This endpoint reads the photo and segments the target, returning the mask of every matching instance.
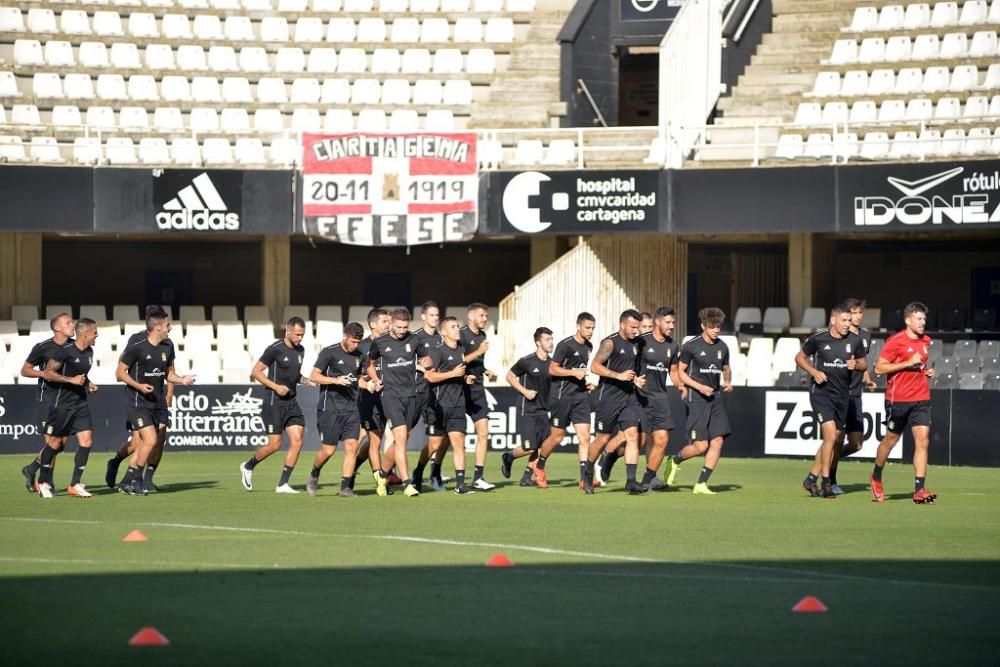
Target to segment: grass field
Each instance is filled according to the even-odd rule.
[[[84,480],[100,495],[86,501],[61,494],[48,502],[25,492],[19,470],[30,457],[0,455],[0,664],[11,665],[70,660],[82,664],[246,664],[455,665],[682,665],[755,664],[996,665],[1000,639],[994,614],[1000,602],[1000,469],[932,468],[928,486],[941,496],[935,506],[912,505],[912,467],[897,464],[886,469],[887,503],[872,504],[866,489],[869,463],[843,463],[839,481],[850,492],[835,501],[807,498],[798,487],[807,465],[797,460],[724,460],[712,480],[716,497],[694,496],[689,492],[699,466],[692,461],[681,472],[679,489],[632,498],[620,490],[624,467],[619,465],[613,487],[588,498],[575,489],[575,457],[553,457],[548,490],[519,488],[514,479],[489,494],[377,498],[368,475],[359,478],[360,499],[338,499],[339,457],[327,466],[320,497],[274,495],[280,462],[277,456],[256,468],[254,493],[243,491],[236,470],[245,453],[168,453],[156,478],[163,492],[144,498],[115,495],[100,483],[107,455],[94,455]],[[149,624],[171,639],[168,647],[129,648],[127,638]],[[792,614],[791,607],[805,595],[816,595],[830,608],[826,614]],[[502,552],[516,563],[512,568],[486,568],[487,559]],[[121,543],[122,536],[137,527],[150,537],[146,543]],[[311,454],[305,454],[292,483],[303,488]],[[64,457],[55,473],[64,490],[70,458]]]

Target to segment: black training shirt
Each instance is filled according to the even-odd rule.
[[[290,391],[283,397],[279,396],[271,388],[266,388],[265,399],[272,404],[276,400],[294,400],[299,382],[301,378],[301,368],[304,358],[304,347],[300,344],[290,348],[285,343],[284,339],[279,339],[265,349],[258,361],[268,367],[268,379],[277,384],[286,386]]]
[[[317,411],[351,411],[357,409],[358,393],[357,382],[360,375],[364,370],[363,365],[366,361],[357,349],[353,352],[346,352],[343,348],[341,343],[336,343],[321,350],[314,364],[315,368],[320,369],[321,373],[328,377],[345,377],[351,381],[351,385],[332,385],[328,384],[320,385],[320,395],[317,406]]]
[[[134,406],[157,407],[166,408],[165,388],[168,370],[174,365],[174,349],[166,340],[154,346],[147,336],[126,348],[118,360],[128,366],[128,373],[137,383],[150,385],[155,389],[149,394],[144,394],[130,387],[128,389],[129,404]]]
[[[540,360],[535,352],[519,359],[510,369],[526,389],[536,391],[536,398],[530,401],[522,395],[519,397],[520,409],[520,414],[538,414],[547,412],[547,397],[551,387],[551,378],[549,370],[550,359]]]
[[[650,332],[640,336],[637,340],[638,346],[638,375],[645,375],[646,383],[641,393],[648,396],[659,396],[667,393],[670,369],[678,363],[680,347],[674,339],[669,337],[661,343]]]
[[[714,344],[705,341],[703,336],[699,336],[685,343],[681,349],[679,361],[687,365],[686,374],[695,381],[712,388],[717,393],[721,390],[723,377],[723,368],[729,365],[729,352],[727,344],[718,338]],[[714,400],[714,396],[708,397],[693,389],[688,392],[688,401],[709,401]]]

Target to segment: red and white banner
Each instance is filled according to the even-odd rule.
[[[386,133],[308,134],[303,135],[303,175],[302,202],[303,232],[357,245],[412,245],[470,240],[478,227],[478,185],[475,133],[427,133],[393,134]]]

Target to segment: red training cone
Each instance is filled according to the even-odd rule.
[[[487,567],[510,567],[514,565],[513,561],[511,560],[505,555],[501,553],[497,553],[486,562]]]
[[[828,611],[828,608],[817,598],[813,596],[806,596],[795,605],[791,610],[795,613],[824,613]]]
[[[142,542],[149,541],[147,537],[144,533],[137,529],[134,529],[127,534],[122,540],[124,542]]]
[[[150,626],[146,626],[131,637],[128,643],[131,646],[165,646],[170,644],[169,640],[161,633],[156,629]]]

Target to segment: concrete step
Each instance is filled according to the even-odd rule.
[[[824,58],[828,58],[833,50],[823,47],[817,47],[809,49],[802,49],[795,51],[790,51],[772,52],[756,54],[751,58],[751,65],[793,65],[800,64],[804,62],[811,62],[820,63]]]
[[[749,65],[739,79],[737,85],[750,80],[767,81],[784,77],[791,77],[807,75],[814,76],[821,69],[820,63],[800,62],[796,64],[774,65]]]
[[[762,36],[762,44],[773,45],[780,48],[795,49],[802,47],[808,47],[826,44],[832,47],[833,42],[842,34],[838,31],[828,31],[785,33],[767,33]]]
[[[821,31],[839,31],[841,27],[849,25],[852,17],[852,12],[828,12],[804,14],[786,14],[773,17],[772,32],[777,33],[812,32]]]
[[[744,83],[734,88],[731,97],[736,100],[756,99],[757,98],[778,95],[788,96],[795,95],[800,95],[804,92],[811,90],[812,83],[790,82],[775,82],[763,83],[755,84]]]

